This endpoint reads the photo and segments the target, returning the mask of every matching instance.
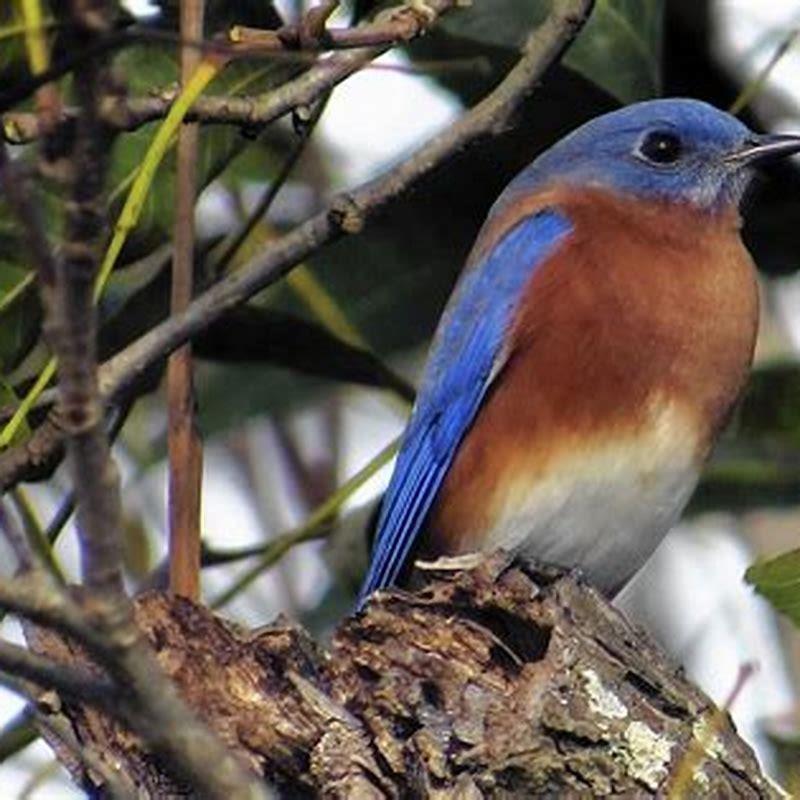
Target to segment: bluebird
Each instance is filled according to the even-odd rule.
[[[373,591],[397,582],[412,560],[503,549],[521,558],[579,570],[609,597],[615,595],[643,564],[685,508],[712,447],[746,381],[752,359],[758,320],[758,296],[754,265],[740,238],[740,203],[757,164],[800,151],[800,136],[759,135],[731,116],[695,99],[665,99],[638,103],[591,120],[544,152],[509,184],[492,207],[438,327],[418,395],[380,513],[370,566],[359,596],[359,607]]]

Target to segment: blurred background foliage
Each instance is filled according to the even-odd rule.
[[[510,178],[559,136],[589,118],[625,103],[661,95],[689,95],[728,109],[747,87],[718,59],[711,0],[598,0],[593,16],[573,48],[523,106],[513,127],[460,153],[367,225],[362,233],[320,250],[302,267],[202,334],[194,345],[199,364],[197,396],[202,432],[221,478],[208,495],[245,496],[262,537],[238,552],[218,545],[227,532],[224,512],[208,522],[209,560],[231,564],[211,570],[208,587],[250,589],[233,609],[262,621],[281,606],[319,629],[348,607],[363,554],[363,526],[356,526],[356,550],[333,551],[328,562],[339,575],[327,593],[297,589],[300,582],[329,586],[329,565],[302,577],[299,562],[285,558],[257,592],[250,583],[276,559],[269,543],[285,532],[307,538],[324,534],[347,494],[340,494],[322,523],[310,531],[301,522],[346,479],[342,420],[351,406],[365,413],[349,430],[363,433],[367,452],[377,452],[385,440],[370,444],[372,401],[355,401],[345,386],[360,385],[391,406],[396,425],[407,412],[408,384],[397,374],[414,375],[441,310],[488,207]],[[794,163],[772,167],[748,215],[745,237],[761,270],[765,320],[754,377],[741,407],[708,469],[692,505],[696,511],[797,507],[800,496],[800,366],[776,315],[777,295],[800,267],[800,172]],[[347,178],[334,149],[298,116],[261,129],[206,124],[200,134],[197,281],[201,287],[236,269],[280,232],[305,219]],[[512,65],[527,32],[547,14],[547,0],[474,0],[472,5],[449,14],[431,34],[405,48],[406,65],[392,67],[419,74],[459,105],[470,106],[492,88]],[[101,356],[107,358],[167,316],[176,155],[171,151],[157,173],[141,218],[126,244],[101,303]],[[163,549],[163,458],[166,447],[159,365],[142,384],[116,449],[126,475],[128,567],[136,584],[158,583]],[[26,392],[47,358],[41,335],[41,313],[19,233],[0,197],[0,406],[7,409]],[[165,39],[141,40],[115,53],[114,63],[131,96],[163,91],[177,81],[176,44]],[[222,71],[207,93],[241,95],[267,92],[308,67],[307,58],[241,60]],[[235,24],[272,29],[303,7],[301,2],[280,4],[280,13],[266,0],[207,0],[207,36]],[[109,212],[113,221],[159,123],[153,122],[116,138],[109,177]],[[0,5],[0,86],[11,86],[29,78],[16,3]],[[252,230],[233,254],[229,246],[295,150],[302,147],[303,154],[267,215],[251,221]],[[756,86],[755,101],[740,112],[746,123],[763,130],[797,105]],[[143,31],[177,32],[177,2],[162,0],[134,23]],[[45,518],[61,500],[63,479],[59,470],[45,487],[34,487],[34,523],[46,528]],[[58,242],[61,199],[46,180],[37,183],[41,210],[55,246]],[[369,0],[357,0],[342,18],[367,18],[383,7]],[[766,571],[768,579],[795,582],[789,601],[798,603],[796,556],[793,571]],[[35,145],[13,146],[14,156],[35,166]],[[55,62],[64,46],[57,27],[50,32]],[[60,81],[63,95],[69,98],[69,76]],[[265,590],[278,599],[264,605]],[[787,32],[775,31],[776,46]]]
[[[506,182],[548,144],[584,120],[621,104],[654,96],[689,94],[728,108],[744,88],[713,58],[709,3],[607,0],[600,2],[577,43],[524,106],[513,128],[458,155],[359,234],[320,251],[305,268],[304,280],[291,279],[267,291],[200,337],[196,353],[209,366],[201,371],[198,400],[204,435],[211,437],[240,427],[253,417],[285,415],[329,395],[339,381],[384,384],[393,380],[383,364],[426,343],[486,210]],[[795,503],[800,489],[800,372],[784,352],[760,363],[746,399],[695,500],[700,509]],[[446,17],[432,34],[406,48],[411,66],[468,106],[495,85],[513,62],[526,33],[547,14],[546,0],[504,0],[490,4],[477,2]],[[173,223],[175,155],[171,151],[159,169],[138,224],[129,237],[102,302],[102,355],[107,358],[166,316],[169,290],[170,237]],[[197,273],[202,286],[220,274],[219,256],[232,232],[246,219],[254,185],[274,178],[299,136],[289,126],[273,125],[264,130],[242,130],[224,124],[203,126],[199,162],[200,182],[220,219],[201,226]],[[6,207],[0,203],[0,391],[7,404],[23,394],[42,365],[41,315],[23,248]],[[745,235],[765,278],[792,273],[800,266],[793,229],[800,217],[800,174],[793,164],[781,164],[770,173],[749,216]],[[221,272],[232,270],[270,239],[317,208],[338,176],[324,143],[312,136],[291,179],[293,199],[259,222]],[[132,96],[168,89],[178,80],[174,43],[155,39],[124,47],[114,61]],[[207,91],[214,94],[264,93],[305,69],[303,59],[241,60],[226,68]],[[111,219],[118,213],[158,123],[154,122],[117,137],[109,177]],[[268,2],[208,2],[207,30],[211,35],[235,23],[268,29],[280,24],[281,16]],[[13,30],[20,23],[12,4],[0,12],[0,26],[7,30],[0,53],[0,85],[26,79],[25,51]],[[137,21],[142,30],[177,31],[176,3],[160,2],[160,12]],[[45,182],[39,189],[48,228],[57,244],[60,203]],[[358,19],[378,11],[377,3],[358,2],[353,11]],[[747,107],[742,117],[757,128],[766,125]],[[34,147],[21,146],[17,157],[34,162]],[[53,30],[53,57],[58,60],[60,35]],[[149,457],[155,461],[164,450],[160,440]]]

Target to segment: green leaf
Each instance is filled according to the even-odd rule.
[[[597,0],[594,10],[582,32],[566,54],[563,63],[581,74],[625,104],[659,95],[662,28],[664,0]],[[452,36],[479,42],[487,46],[518,50],[530,32],[545,19],[551,4],[545,0],[497,0],[491,3],[478,3],[443,17],[440,27]]]
[[[660,71],[662,30],[664,6],[663,0],[598,0],[594,11],[584,29],[566,55],[564,63],[576,70],[612,94],[625,104],[659,95],[661,87]]]
[[[322,327],[282,312],[248,305],[244,305],[234,310],[212,325],[195,339],[195,352],[199,357],[231,364],[264,362],[287,367],[306,374],[364,385],[392,389],[409,401],[413,401],[413,389],[392,373],[369,352],[340,340]]]
[[[518,50],[523,44],[529,33],[543,22],[547,16],[550,4],[547,0],[494,0],[490,3],[482,2],[474,3],[467,7],[458,9],[442,18],[438,25],[439,29],[457,37],[477,41],[485,44]]]
[[[745,574],[745,580],[749,583],[779,611],[787,615],[800,628],[800,548],[767,560],[761,560],[749,567]]]

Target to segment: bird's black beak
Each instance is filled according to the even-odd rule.
[[[764,134],[751,136],[743,146],[729,156],[726,160],[737,165],[750,165],[759,164],[775,160],[800,152],[800,136],[796,135]]]

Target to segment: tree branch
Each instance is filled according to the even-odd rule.
[[[101,705],[108,710],[114,707],[115,685],[109,681],[99,678],[84,669],[67,667],[19,646],[0,640],[0,671],[29,681],[43,688],[55,689],[71,701]]]
[[[140,800],[138,793],[129,778],[120,769],[118,764],[107,764],[103,754],[81,742],[76,738],[67,719],[52,715],[39,714],[36,718],[36,724],[43,729],[44,736],[55,752],[60,753],[60,761],[65,761],[65,752],[69,752],[76,763],[80,764],[88,780],[92,774],[99,776],[99,781],[92,779],[92,786],[100,782],[113,800]]]
[[[110,134],[99,115],[100,97],[108,94],[111,79],[107,64],[100,59],[84,62],[75,70],[75,90],[79,103],[70,158],[62,173],[70,199],[65,208],[65,235],[61,258],[56,261],[55,280],[40,272],[40,279],[46,311],[44,331],[58,362],[60,412],[67,439],[73,482],[76,492],[83,576],[88,587],[113,596],[122,590],[120,543],[121,508],[116,470],[112,462],[103,423],[103,404],[98,391],[96,368],[96,318],[93,297],[94,282],[105,233],[105,177],[111,143]],[[103,8],[81,9],[77,4],[73,10],[73,47],[91,47],[113,21]],[[64,126],[57,126],[46,138],[42,156],[48,161],[51,153],[65,153]]]
[[[339,83],[394,46],[408,42],[425,33],[441,15],[458,6],[460,0],[427,0],[425,5],[430,13],[422,13],[406,3],[380,13],[374,22],[368,22],[351,29],[314,31],[313,25],[287,26],[276,31],[261,31],[237,26],[231,32],[232,42],[216,41],[208,45],[223,58],[252,57],[262,54],[304,62],[308,59],[300,51],[314,52],[342,48],[355,48],[323,58],[315,58],[313,65],[300,76],[262,95],[244,96],[207,96],[199,98],[183,121],[213,124],[229,124],[246,127],[260,127],[277,119],[298,106],[310,105]],[[145,97],[129,98],[108,98],[103,107],[104,122],[118,131],[130,131],[165,116],[177,95],[177,87],[170,87]],[[32,141],[40,135],[40,121],[36,115],[25,112],[10,112],[3,115],[0,131],[10,143],[19,144]],[[65,119],[73,118],[77,112],[73,109],[62,112]]]
[[[203,450],[202,443],[195,421],[194,375],[191,344],[187,343],[170,355],[167,370],[168,430],[168,518],[170,587],[173,592],[197,601],[200,593],[200,522]],[[197,189],[197,161],[199,133],[197,124],[181,125],[178,135],[176,186],[176,212],[174,232],[170,309],[172,315],[180,313],[190,304],[194,290],[195,208]],[[182,38],[203,39],[204,0],[184,1],[180,5],[180,27]],[[184,87],[200,63],[200,50],[183,46],[181,53],[181,83]]]

